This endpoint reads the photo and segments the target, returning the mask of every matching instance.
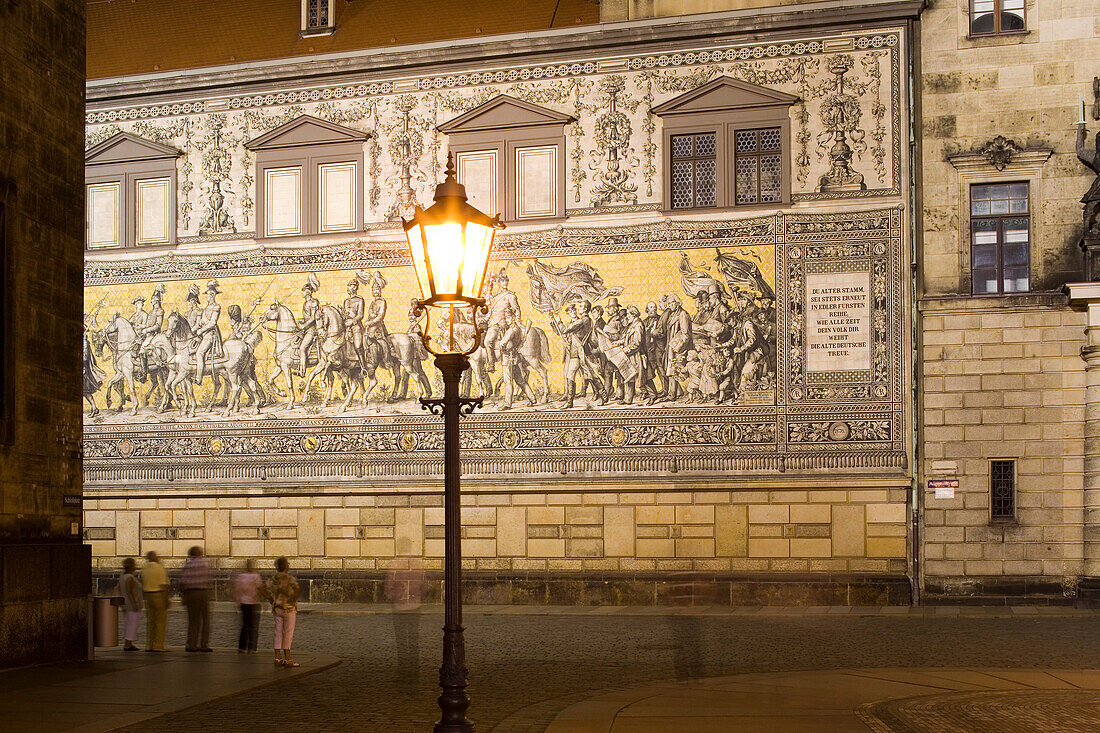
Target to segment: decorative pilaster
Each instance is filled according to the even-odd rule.
[[[1083,510],[1083,576],[1079,584],[1078,596],[1081,600],[1090,605],[1100,602],[1100,283],[1077,283],[1067,285],[1071,303],[1085,305],[1087,310],[1086,344],[1080,352],[1085,362],[1086,383],[1084,427]]]

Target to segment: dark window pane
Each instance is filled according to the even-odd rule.
[[[994,294],[998,292],[998,281],[996,269],[974,269],[972,277],[972,290],[974,294]]]
[[[1010,12],[1003,12],[1001,15],[1001,32],[1012,31],[1020,31],[1025,30],[1025,23],[1022,15]]]
[[[1028,192],[1028,183],[1017,183],[1015,184],[1010,184],[1009,189],[1009,195],[1011,198],[1027,200]]]
[[[990,466],[991,518],[1005,520],[1015,519],[1015,460],[992,460]]]
[[[760,157],[760,198],[762,202],[777,202],[781,200],[782,194],[781,169],[781,157],[776,155]]]
[[[758,202],[757,187],[757,157],[738,157],[736,163],[736,204],[749,204]]]
[[[781,136],[779,128],[771,128],[760,131],[760,147],[761,151],[776,151],[780,149],[781,145]]]
[[[972,264],[975,269],[984,268],[996,268],[998,259],[997,254],[997,247],[994,245],[986,245],[984,246],[974,246],[972,249]]]

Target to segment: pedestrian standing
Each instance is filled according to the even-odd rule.
[[[183,568],[180,578],[180,585],[183,602],[187,610],[188,625],[186,652],[212,652],[209,645],[210,629],[210,619],[209,608],[212,585],[212,576],[207,562],[200,547],[194,546],[189,551],[189,556]]]
[[[400,538],[397,543],[397,556],[393,561],[384,581],[384,596],[392,605],[392,620],[394,625],[396,678],[407,683],[419,682],[419,629],[421,620],[419,609],[427,587],[426,576],[420,558],[399,556],[411,554],[412,544],[408,538]]]
[[[236,574],[233,583],[233,591],[235,599],[239,604],[242,616],[242,625],[239,637],[238,649],[239,653],[257,653],[260,612],[260,592],[261,580],[260,576],[255,570],[255,562],[251,559],[247,559],[243,572]]]
[[[146,652],[167,652],[164,643],[166,630],[168,599],[168,575],[164,567],[159,563],[157,553],[149,550],[146,554],[146,561],[141,574],[141,581],[146,609],[147,625]]]
[[[143,603],[141,587],[136,575],[136,562],[132,557],[126,557],[123,562],[123,573],[118,584],[118,593],[124,598],[124,651],[139,651],[134,643],[137,634]]]
[[[271,602],[273,607],[275,664],[290,667],[301,666],[290,659],[290,650],[295,626],[297,602],[300,590],[297,580],[289,574],[289,563],[285,557],[279,557],[275,562],[276,574],[267,580],[262,587],[262,595]]]

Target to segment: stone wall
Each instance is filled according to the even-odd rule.
[[[848,587],[870,587],[860,578],[894,579],[893,603],[907,601],[906,488],[897,481],[853,488],[842,483],[827,489],[792,486],[726,490],[717,482],[704,490],[678,491],[668,486],[646,492],[590,491],[544,486],[524,487],[523,492],[466,489],[463,511],[463,561],[471,576],[502,602],[554,602],[555,593],[521,594],[512,587],[517,580],[545,574],[550,586],[582,580],[594,588],[612,579],[623,584],[619,598],[659,602],[654,578],[706,577],[712,603],[814,602],[806,574],[831,587],[828,603],[888,602],[848,595]],[[427,570],[443,569],[443,500],[440,492],[358,493],[334,488],[326,492],[234,496],[204,495],[89,499],[85,518],[98,572],[106,576],[120,566],[121,558],[155,550],[179,565],[191,545],[203,545],[220,570],[240,567],[246,558],[290,557],[293,568],[309,577],[343,581],[335,598],[372,596],[375,574],[411,557],[423,558]],[[777,600],[774,583],[802,583],[803,591],[784,590]],[[752,574],[754,582],[737,584],[738,576]],[[313,599],[333,598],[331,586]],[[726,583],[715,598],[713,583]]]
[[[926,303],[924,307],[924,452],[923,473],[927,478],[945,474],[960,479],[954,499],[936,499],[934,491],[924,491],[924,587],[931,593],[953,595],[980,593],[1009,596],[1040,595],[1062,596],[1064,579],[1070,588],[1080,572],[1082,557],[1083,448],[1085,369],[1080,354],[1085,315],[1067,308],[1058,296],[1036,297],[1008,308],[998,301]],[[997,523],[990,521],[989,460],[995,458],[1017,459],[1017,522]]]
[[[84,2],[80,0],[27,0],[0,4],[0,139],[3,143],[0,172],[3,280],[2,392],[0,396],[0,642],[0,667],[76,658],[84,654],[86,634],[86,595],[89,590],[89,549],[80,542],[81,461],[80,370],[79,365],[83,179]]]

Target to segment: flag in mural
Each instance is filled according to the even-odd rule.
[[[717,287],[719,293],[724,297],[729,297],[726,287],[709,274],[709,268],[704,264],[697,269],[691,264],[687,254],[682,251],[680,264],[681,280],[684,292],[691,298],[695,298],[698,293],[708,293],[712,288]]]
[[[748,290],[758,293],[762,297],[774,300],[776,295],[770,285],[764,280],[757,265],[749,260],[740,258],[732,254],[724,253],[719,249],[715,248],[716,256],[715,260],[725,277],[727,282],[732,290]]]
[[[542,312],[557,312],[567,303],[582,300],[595,301],[616,296],[622,293],[622,287],[606,287],[602,278],[592,266],[582,262],[575,262],[565,267],[558,267],[535,260],[525,268],[530,284],[530,299],[534,308]]]

